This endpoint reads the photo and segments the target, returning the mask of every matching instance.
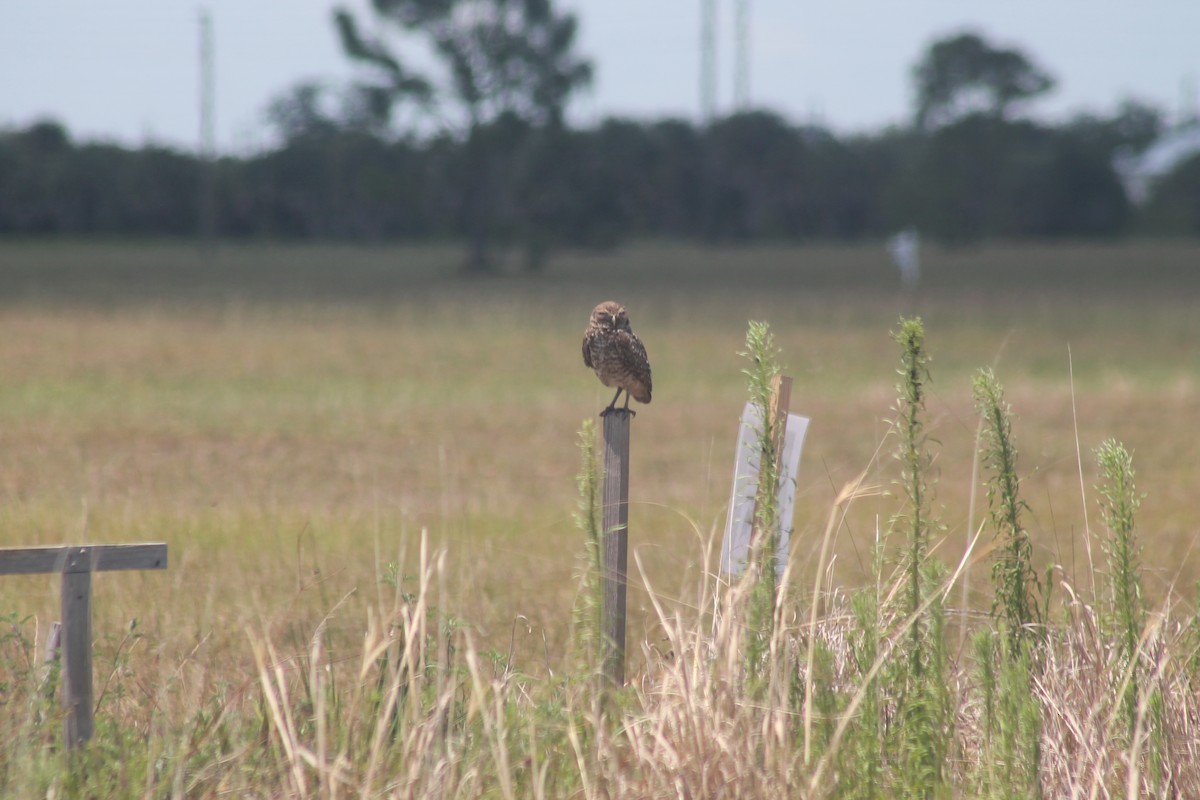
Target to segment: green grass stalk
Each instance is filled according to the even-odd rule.
[[[778,595],[776,560],[780,537],[780,526],[776,490],[779,484],[778,449],[782,444],[776,430],[780,422],[771,418],[773,381],[781,372],[780,355],[767,322],[750,321],[746,336],[746,350],[740,354],[751,363],[743,372],[747,376],[750,401],[757,410],[761,421],[757,434],[757,449],[759,456],[758,487],[754,520],[755,537],[751,544],[747,567],[751,584],[746,610],[747,622],[746,664],[748,681],[753,695],[758,696],[765,685],[762,679],[774,630]]]
[[[1139,680],[1138,669],[1139,640],[1146,621],[1146,615],[1140,579],[1140,548],[1135,538],[1134,520],[1142,498],[1136,492],[1132,456],[1120,442],[1108,438],[1095,452],[1103,481],[1098,487],[1102,517],[1108,529],[1105,550],[1108,564],[1110,627],[1117,644],[1120,667],[1130,675],[1123,702],[1123,711],[1132,737],[1136,719]]]
[[[929,531],[927,474],[932,460],[926,448],[927,438],[924,431],[925,385],[929,379],[928,358],[924,348],[924,328],[920,319],[902,319],[899,332],[893,335],[901,347],[900,382],[897,386],[896,425],[899,441],[896,457],[900,464],[903,510],[898,518],[907,537],[906,556],[903,564],[906,578],[907,613],[916,615],[922,604],[922,584],[920,572],[928,546]],[[919,677],[923,670],[921,640],[921,626],[915,624],[910,631],[911,645],[909,649],[910,669],[914,677]]]
[[[993,614],[1002,619],[1008,640],[1007,652],[1016,653],[1040,623],[1037,576],[1032,565],[1032,541],[1021,520],[1021,513],[1028,508],[1019,495],[1019,479],[1017,475],[1017,448],[1012,432],[1012,414],[1010,405],[1005,401],[1003,388],[990,369],[981,369],[973,379],[973,393],[976,407],[983,420],[981,453],[985,467],[991,472],[987,485],[987,495],[994,537],[999,546],[992,571],[994,593]]]
[[[905,600],[904,611],[913,621],[908,633],[908,646],[902,669],[893,677],[897,681],[899,725],[896,744],[899,768],[897,794],[910,798],[936,797],[944,785],[945,760],[950,748],[948,697],[945,682],[944,604],[939,596],[927,604],[925,587],[939,584],[945,568],[927,558],[932,521],[929,506],[928,476],[932,466],[924,420],[926,385],[930,378],[924,342],[924,327],[920,319],[902,319],[895,339],[901,345],[896,428],[899,438],[896,455],[901,467],[901,489],[903,509],[894,521],[907,536],[902,564]]]

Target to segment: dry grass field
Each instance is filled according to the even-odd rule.
[[[856,502],[835,535],[830,584],[850,590],[869,582],[871,544],[895,511],[891,419],[899,349],[889,335],[902,314],[924,318],[932,362],[929,407],[939,556],[953,564],[985,511],[972,479],[977,421],[970,379],[978,367],[993,366],[1012,404],[1022,486],[1039,569],[1056,563],[1082,587],[1097,570],[1094,449],[1110,435],[1130,448],[1145,499],[1137,521],[1150,600],[1200,579],[1200,436],[1200,247],[1193,243],[986,246],[961,250],[927,249],[921,289],[905,294],[881,247],[708,249],[648,243],[605,254],[563,254],[540,276],[456,277],[454,248],[226,246],[209,262],[184,245],[0,243],[0,545],[166,540],[171,550],[167,572],[105,574],[95,578],[96,677],[101,719],[160,704],[172,720],[214,687],[237,692],[259,680],[250,639],[260,634],[302,653],[322,618],[331,641],[357,648],[368,609],[386,595],[389,564],[397,564],[402,587],[414,570],[422,531],[445,559],[432,602],[460,619],[481,650],[493,649],[531,675],[561,672],[583,541],[576,526],[577,430],[610,399],[579,356],[579,340],[593,304],[608,298],[624,301],[654,365],[655,399],[633,421],[630,545],[662,599],[688,614],[719,540],[745,383],[742,349],[748,319],[769,321],[794,384],[793,410],[813,418],[800,471],[792,555],[798,584],[811,586],[813,555],[838,490],[862,471],[879,492]],[[0,610],[34,639],[56,615],[57,578],[37,576],[0,579]],[[636,675],[663,633],[641,582],[630,597],[630,672]],[[988,607],[987,564],[971,569],[970,603]]]

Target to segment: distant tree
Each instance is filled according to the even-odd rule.
[[[1145,150],[1159,138],[1166,129],[1166,114],[1160,109],[1140,101],[1127,99],[1121,103],[1117,113],[1111,118],[1110,125],[1116,147],[1125,147],[1139,152]]]
[[[19,135],[22,143],[32,151],[41,154],[59,154],[68,152],[72,149],[72,144],[69,134],[64,126],[56,120],[40,120],[35,122]]]
[[[315,81],[304,81],[296,84],[275,97],[269,102],[266,113],[268,123],[273,127],[285,142],[309,136],[329,134],[340,127],[338,119],[328,110],[328,88]]]
[[[1181,236],[1200,237],[1200,153],[1177,164],[1173,170],[1155,181],[1151,188],[1149,199],[1139,211],[1137,228],[1144,233]]]
[[[852,240],[870,236],[881,236],[910,223],[905,222],[888,227],[885,207],[888,185],[894,182],[901,160],[896,152],[903,144],[897,141],[895,130],[876,135],[839,138],[826,128],[807,126],[798,130],[803,146],[799,175],[801,186],[800,212],[790,225],[793,235],[809,239],[832,240]]]
[[[580,134],[582,149],[578,176],[583,182],[579,191],[585,202],[578,207],[578,214],[594,216],[599,225],[579,224],[576,229],[589,235],[598,234],[598,243],[611,244],[626,236],[687,236],[694,233],[699,219],[699,186],[700,144],[697,132],[686,123],[678,121],[646,123],[626,119],[608,118],[596,127]]]
[[[1106,150],[1112,157],[1120,154],[1141,153],[1161,137],[1166,128],[1165,115],[1162,110],[1137,100],[1124,100],[1112,116],[1088,114],[1077,115],[1064,126],[1063,130],[1094,147]]]
[[[908,176],[907,201],[914,214],[914,222],[924,231],[946,241],[969,242],[987,238],[1070,237],[1113,235],[1122,231],[1129,217],[1130,207],[1108,151],[1070,132],[1021,120],[1009,122],[977,113],[932,131]]]
[[[1006,168],[1011,159],[1009,154],[1026,148],[1025,144],[1038,134],[1028,123],[1016,125],[981,115],[971,115],[957,122],[943,126],[930,133],[905,176],[904,204],[910,209],[911,220],[920,230],[945,241],[968,242],[1003,234],[1010,225],[1001,219],[1010,209],[1009,195],[1013,177]]]
[[[1124,232],[1131,217],[1132,208],[1113,161],[1113,150],[1103,142],[1090,141],[1068,128],[1046,130],[1044,143],[1036,156],[1024,162],[1024,169],[1017,166],[1022,156],[1016,154],[1007,167],[1024,175],[1020,189],[1011,200],[1017,222],[1013,235],[1043,237],[1111,237]]]
[[[797,226],[803,219],[801,199],[805,190],[802,169],[805,158],[805,145],[798,131],[772,112],[754,111],[730,116],[713,124],[705,134],[712,164],[713,216],[708,220],[710,236],[721,239],[742,240],[761,237],[783,238],[795,235]]]
[[[612,145],[623,137],[612,135],[611,122],[605,122],[600,127],[585,131],[574,131],[563,128],[543,129],[534,133],[522,159],[516,203],[521,209],[519,234],[527,246],[527,268],[539,269],[548,251],[554,246],[579,245],[595,248],[609,247],[640,230],[637,209],[632,207],[639,183],[628,179],[631,159],[616,156]],[[619,146],[615,149],[630,158],[638,148],[625,149]],[[641,126],[630,123],[630,129],[637,137],[643,133]]]
[[[743,241],[876,239],[912,224],[932,238],[962,241],[996,238],[1113,236],[1131,228],[1145,233],[1200,234],[1200,159],[1183,163],[1151,184],[1148,201],[1133,208],[1114,169],[1114,156],[1145,148],[1161,128],[1161,115],[1149,107],[1129,102],[1108,114],[1081,116],[1056,125],[970,112],[926,131],[908,126],[847,138],[816,126],[797,126],[765,110],[736,114],[700,128],[681,120],[610,120],[575,130],[538,115],[505,111],[480,123],[470,137],[449,126],[398,136],[362,107],[363,95],[326,84],[303,83],[287,89],[271,105],[267,117],[280,136],[267,150],[220,158],[217,204],[222,233],[234,237],[411,241],[453,239],[469,229],[464,191],[478,176],[481,152],[485,157],[485,245],[523,244],[533,267],[547,251],[566,244],[608,248],[630,237]],[[201,165],[193,154],[148,145],[137,148],[78,140],[53,121],[0,131],[0,235],[188,236],[193,233]]]
[[[433,88],[424,76],[410,72],[393,56],[384,42],[362,36],[352,15],[342,7],[334,10],[334,21],[345,54],[368,68],[368,77],[355,83],[354,87],[364,111],[381,124],[390,123],[395,108],[401,100],[410,100],[422,106],[426,105],[433,99]],[[387,15],[390,8],[398,3],[380,0],[373,3],[376,14]]]
[[[375,78],[362,88],[379,115],[387,117],[396,103],[407,98],[433,108],[449,104],[457,109],[457,123],[465,142],[465,161],[461,183],[463,223],[470,242],[467,270],[484,271],[490,268],[489,244],[494,206],[494,187],[503,161],[512,157],[512,140],[488,134],[505,117],[525,123],[532,132],[560,128],[564,107],[572,94],[591,80],[591,63],[575,54],[576,16],[556,10],[551,0],[371,0],[375,16],[391,25],[395,32],[425,39],[445,67],[446,79],[438,83],[408,68],[386,40],[363,36],[351,12],[339,7],[334,18],[346,54],[371,68]],[[512,124],[500,126],[506,134],[514,130]]]
[[[925,129],[938,127],[972,113],[981,113],[1003,119],[1014,104],[1036,97],[1050,90],[1055,85],[1052,77],[1035,65],[1021,51],[995,47],[975,33],[963,33],[934,42],[914,70],[917,92],[916,125]]]
[[[1113,118],[1081,116],[1064,126],[1050,127],[1013,117],[1012,108],[1052,89],[1053,79],[1020,50],[997,47],[973,33],[963,33],[934,42],[914,69],[917,143],[889,196],[893,211],[904,209],[909,221],[943,240],[969,241],[993,237],[1002,238],[1112,235],[1123,231],[1130,216],[1130,205],[1112,162],[1118,148],[1142,148],[1156,137],[1162,121],[1152,108],[1128,102]]]
[[[0,233],[47,235],[78,234],[86,235],[163,236],[188,235],[194,231],[199,170],[194,156],[152,144],[135,150],[108,143],[75,142],[58,122],[43,121],[11,133],[0,132]]]

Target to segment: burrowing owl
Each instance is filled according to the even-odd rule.
[[[630,396],[642,403],[650,404],[652,389],[651,370],[646,351],[641,341],[632,330],[625,307],[614,301],[605,301],[594,308],[581,345],[585,366],[592,367],[604,386],[618,388],[614,398],[601,414],[603,416],[616,409],[616,402],[622,391],[626,392],[624,410],[634,413],[628,409]]]

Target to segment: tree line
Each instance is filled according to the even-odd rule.
[[[457,78],[446,92],[459,112],[455,122],[421,135],[422,125],[397,125],[406,109],[414,120],[435,101],[437,82],[406,70],[383,41],[364,39],[346,11],[335,18],[347,54],[364,64],[364,80],[346,88],[303,82],[273,100],[266,117],[279,143],[263,152],[224,156],[211,164],[176,148],[77,141],[53,120],[0,132],[0,235],[191,236],[197,232],[204,186],[210,185],[219,237],[384,241],[463,240],[471,243],[470,267],[485,270],[495,246],[521,248],[531,269],[554,247],[607,247],[632,238],[668,237],[732,243],[764,240],[847,241],[880,238],[909,225],[941,241],[966,242],[992,238],[1112,237],[1143,232],[1200,236],[1200,157],[1191,158],[1151,185],[1148,201],[1133,205],[1114,164],[1151,146],[1165,130],[1160,111],[1131,102],[1106,115],[1083,115],[1052,125],[1021,113],[1054,82],[1022,53],[993,46],[976,34],[960,34],[934,43],[914,70],[917,100],[912,123],[866,134],[839,135],[820,125],[795,124],[768,110],[753,110],[701,124],[681,119],[609,119],[573,128],[562,113],[569,96],[590,79],[590,64],[572,55],[573,20],[542,1],[528,1],[530,19],[518,19],[504,46],[447,29],[449,18],[420,17],[420,0],[392,1],[387,7],[417,9],[401,21],[407,35],[437,36]],[[540,26],[541,53],[521,46],[523,35]]]

